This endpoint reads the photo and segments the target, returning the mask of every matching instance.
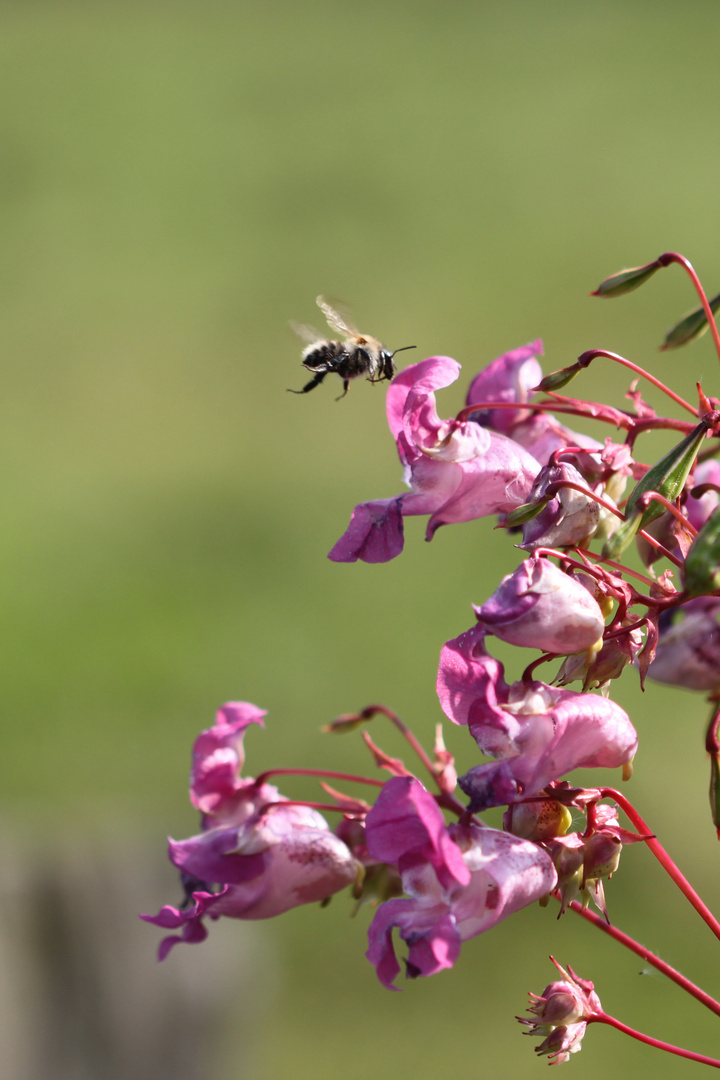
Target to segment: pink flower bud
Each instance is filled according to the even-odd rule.
[[[582,584],[545,559],[532,558],[527,560],[512,574],[505,577],[492,597],[483,605],[475,610],[478,622],[488,631],[508,643],[560,654],[573,654],[591,649],[599,643],[604,630],[604,620],[599,605]]]

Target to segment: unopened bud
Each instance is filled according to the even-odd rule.
[[[584,870],[586,880],[607,877],[617,870],[623,845],[620,839],[612,834],[599,831],[589,837],[585,845]]]
[[[621,271],[603,280],[596,290],[589,295],[611,298],[623,295],[639,287],[653,275],[662,265],[658,259],[651,263]]]
[[[538,386],[533,389],[537,392],[543,392],[556,391],[565,387],[572,381],[582,368],[582,366],[576,363],[568,367],[560,369],[550,373],[542,379]]]

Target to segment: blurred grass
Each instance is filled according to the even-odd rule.
[[[393,345],[456,356],[469,376],[501,351],[543,334],[549,371],[594,346],[620,351],[663,375],[688,397],[701,373],[711,393],[716,369],[707,337],[685,354],[656,354],[665,329],[696,301],[680,270],[669,270],[633,296],[612,305],[586,298],[603,276],[673,248],[687,253],[714,293],[720,288],[718,150],[712,119],[720,90],[713,3],[529,3],[304,3],[0,3],[0,162],[0,315],[4,339],[2,452],[5,522],[0,538],[5,644],[0,660],[6,732],[1,769],[5,819],[82,832],[111,819],[159,837],[195,829],[184,793],[190,742],[224,700],[244,697],[269,709],[268,730],[248,737],[249,770],[292,763],[365,767],[354,741],[322,738],[318,728],[334,715],[380,699],[395,708],[428,740],[439,715],[433,684],[440,645],[470,625],[470,601],[482,601],[518,556],[486,521],[442,531],[425,546],[420,521],[408,522],[406,553],[389,566],[337,566],[324,559],[357,502],[401,491],[400,472],[384,419],[382,389],[357,384],[340,404],[329,384],[303,399],[284,393],[304,378],[287,318],[319,322],[312,298],[322,291],[351,300],[361,326]],[[362,956],[365,915],[347,925],[345,900],[337,898],[328,912],[296,911],[263,930],[279,942],[286,972],[263,1076],[364,1077],[370,1067],[400,1078],[454,1069],[516,1077],[536,1068],[510,1017],[551,977],[544,955],[551,949],[597,983],[606,1006],[636,1025],[711,1052],[707,1022],[658,979],[635,980],[636,964],[550,912],[528,912],[466,948],[458,971],[387,998]],[[653,826],[717,900],[717,855],[705,805],[701,700],[652,686],[644,698],[624,683],[620,694],[642,734],[633,792]],[[612,917],[714,987],[703,932],[635,847],[610,888]],[[643,1068],[646,1052],[593,1029],[582,1064],[598,1077],[609,1053],[617,1070]],[[626,376],[599,361],[577,389],[622,404]],[[690,1064],[652,1060],[657,1077],[690,1075]],[[465,382],[440,395],[442,416],[461,405]],[[449,732],[463,768],[472,763],[472,745]],[[665,447],[648,439],[648,459]]]

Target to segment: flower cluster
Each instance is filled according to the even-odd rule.
[[[694,407],[635,364],[602,349],[582,354],[576,363],[543,377],[538,340],[498,357],[471,380],[464,407],[454,419],[439,419],[435,394],[459,378],[460,364],[445,356],[432,357],[402,370],[389,385],[385,407],[409,492],[355,506],[348,528],[328,555],[334,562],[387,562],[402,553],[405,516],[427,515],[427,540],[442,526],[496,515],[507,531],[520,532],[522,560],[483,603],[473,605],[474,624],[441,647],[437,679],[438,705],[449,722],[467,728],[482,757],[459,779],[439,728],[430,753],[390,709],[378,705],[337,719],[328,729],[362,726],[381,714],[399,728],[419,762],[424,782],[403,761],[389,756],[363,731],[375,764],[390,773],[390,779],[288,767],[245,778],[243,740],[247,726],[263,723],[263,711],[246,702],[226,704],[194,744],[190,799],[202,816],[199,835],[169,845],[170,860],[180,870],[186,902],[142,918],[172,932],[159,946],[162,959],[176,943],[203,941],[207,918],[267,919],[300,904],[324,902],[347,886],[354,900],[374,904],[367,955],[384,987],[396,989],[401,948],[407,978],[427,977],[454,966],[462,945],[532,902],[556,898],[560,913],[595,905],[608,921],[605,883],[618,869],[622,847],[640,840],[648,844],[689,898],[692,892],[625,797],[608,787],[576,786],[575,770],[620,770],[629,779],[639,740],[627,713],[609,697],[613,682],[629,667],[656,681],[706,691],[720,701],[720,466],[711,457],[720,447],[720,403],[700,391]],[[591,983],[559,969],[563,978],[535,997],[527,1025],[544,1039],[537,1051],[560,1063],[577,1051],[588,1020],[606,1018]],[[621,363],[662,389],[691,419],[658,416],[632,384],[626,409],[557,393],[600,356]],[[277,772],[345,780],[375,793],[372,801],[323,785],[331,803],[292,800],[266,781]],[[604,281],[598,295],[619,295],[644,282],[660,267],[686,261],[671,253],[650,264]],[[657,428],[676,432],[676,445],[650,468],[634,457],[638,437]],[[715,707],[708,734],[714,822],[720,826],[720,711]],[[625,433],[623,442],[599,441],[565,427],[561,415],[595,419]],[[512,682],[492,651],[493,639],[537,653]],[[634,541],[644,568],[632,569],[620,560]],[[503,806],[502,828],[490,827],[480,815]],[[707,300],[701,310],[720,347]],[[636,830],[620,825],[619,806]],[[333,829],[320,811],[338,815]]]

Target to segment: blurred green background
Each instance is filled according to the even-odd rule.
[[[319,291],[350,301],[361,327],[393,346],[417,344],[409,361],[444,352],[464,364],[462,382],[440,395],[441,416],[460,408],[468,378],[500,352],[542,335],[549,371],[593,347],[610,347],[663,374],[687,397],[699,377],[716,393],[717,365],[708,336],[684,354],[657,354],[664,331],[695,301],[689,282],[676,267],[617,305],[586,298],[604,276],[673,248],[689,256],[713,293],[720,289],[717,5],[710,0],[609,0],[598,6],[560,0],[257,3],[204,0],[0,4],[0,191],[3,366],[2,692],[5,727],[1,796],[6,827],[32,849],[37,837],[75,844],[117,833],[156,843],[196,831],[185,788],[191,742],[226,699],[247,699],[269,709],[267,731],[248,734],[248,772],[288,764],[367,768],[358,739],[322,736],[318,728],[339,713],[381,700],[398,711],[427,743],[441,714],[433,691],[439,647],[471,624],[471,610],[519,560],[516,550],[485,521],[443,530],[426,546],[423,520],[410,520],[404,556],[386,566],[336,565],[324,558],[358,502],[401,492],[400,470],[384,418],[384,389],[358,382],[339,404],[334,380],[302,398],[285,393],[306,381],[288,319],[322,324],[313,299]],[[340,896],[324,911],[303,909],[250,931],[267,951],[272,994],[253,1073],[257,1080],[359,1080],[376,1071],[399,1080],[452,1073],[505,1078],[536,1075],[540,1068],[512,1017],[550,980],[549,951],[595,982],[607,1010],[656,1035],[713,1055],[715,1018],[573,917],[531,909],[466,946],[456,970],[388,995],[363,957],[368,912],[351,921]],[[641,698],[632,672],[617,689],[641,736],[630,796],[709,901],[717,905],[720,855],[707,812],[702,698],[653,686]],[[714,992],[720,990],[710,934],[638,845],[608,888],[611,919]],[[624,1075],[691,1076],[696,1067],[646,1050],[608,1030],[591,1029],[581,1059],[585,1076]],[[628,378],[600,361],[580,389],[622,405]],[[207,1076],[240,1078],[231,1024]],[[476,760],[465,732],[445,731],[463,770]],[[394,754],[405,751],[377,725],[372,735]],[[140,880],[129,920],[150,904]],[[315,786],[288,782],[286,793],[310,798]],[[167,868],[167,901],[178,900],[175,877]],[[157,933],[143,926],[150,963]],[[647,438],[646,461],[665,448]]]

